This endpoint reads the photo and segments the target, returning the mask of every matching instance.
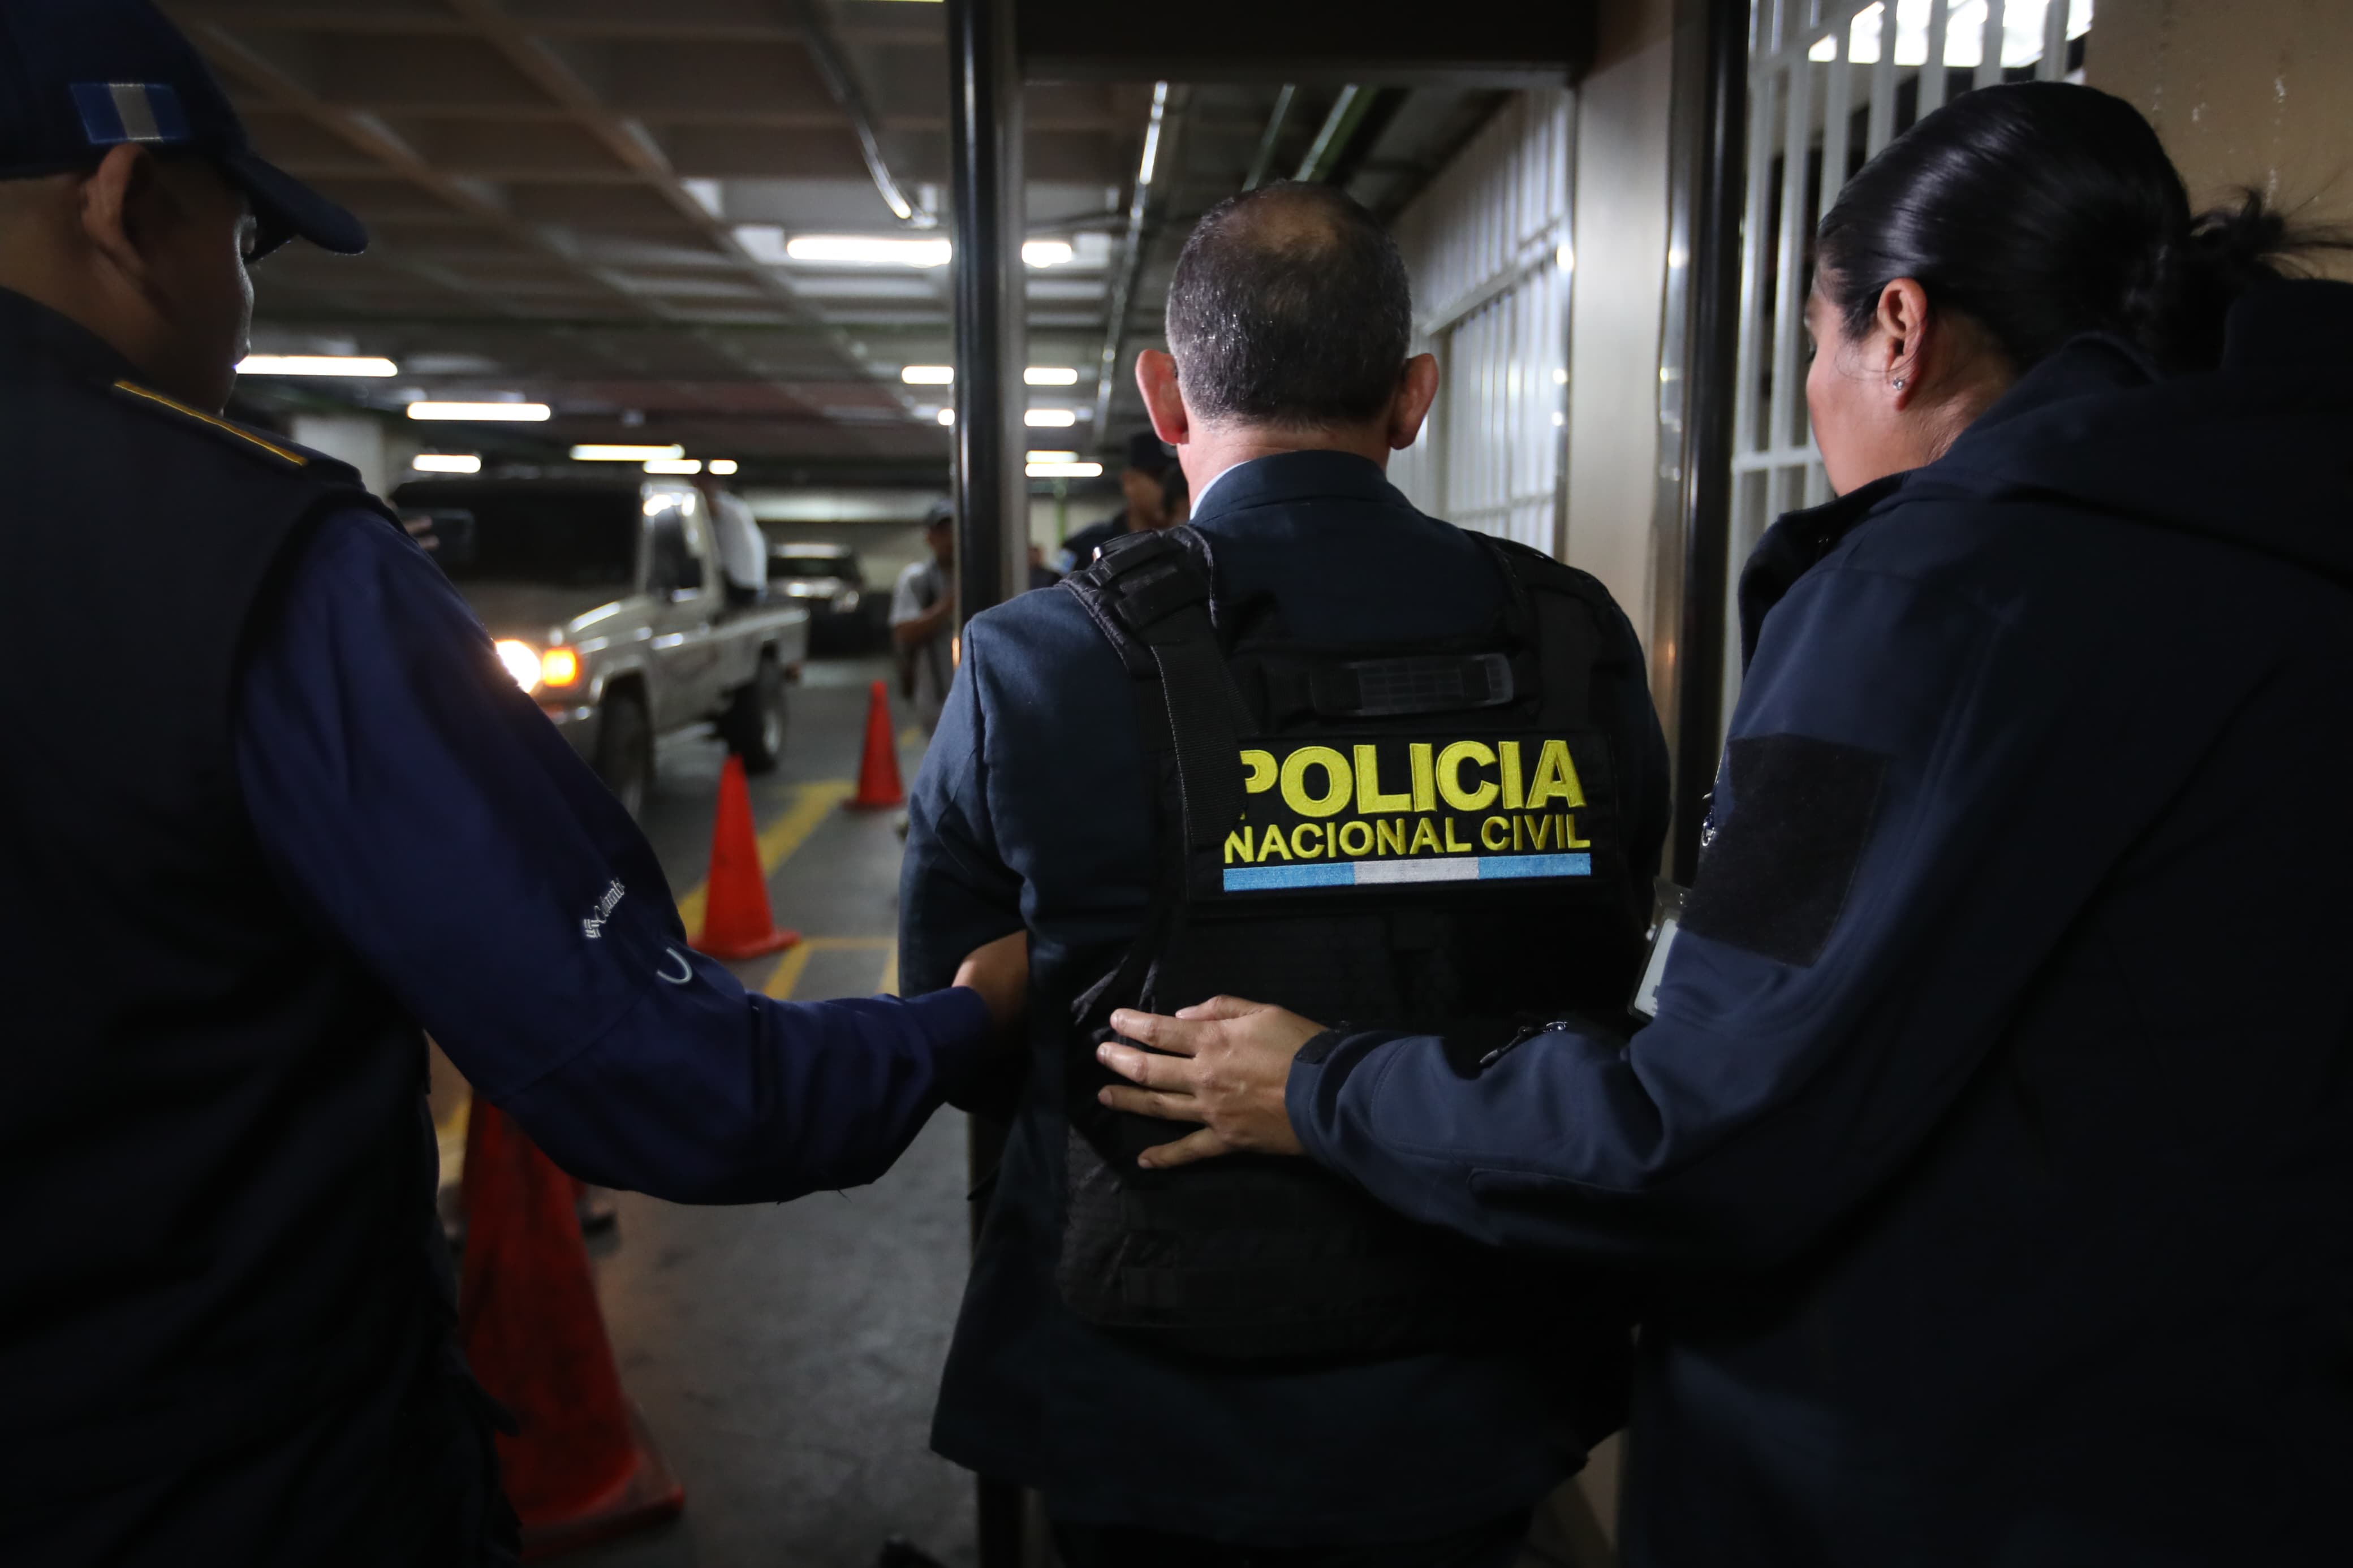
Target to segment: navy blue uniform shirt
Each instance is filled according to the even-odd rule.
[[[987,1054],[990,1024],[976,992],[797,1005],[747,993],[726,968],[689,950],[664,874],[628,816],[497,663],[487,636],[456,591],[419,548],[376,515],[331,515],[301,546],[276,605],[258,620],[239,684],[236,737],[240,780],[257,835],[291,898],[351,946],[486,1098],[511,1112],[558,1163],[581,1178],[688,1203],[773,1200],[875,1180]]]
[[[1776,524],[1742,583],[1751,665],[1734,717],[1707,847],[1651,1025],[1628,1043],[1584,1030],[1544,1035],[1465,1081],[1430,1037],[1360,1034],[1292,1072],[1287,1102],[1307,1152],[1411,1215],[1509,1245],[1680,1266],[1641,1342],[1623,1541],[1635,1568],[1799,1563],[1812,1568],[2353,1563],[2353,852],[2338,805],[2353,766],[2353,287],[2297,282],[2242,302],[2219,370],[2163,380],[2112,340],[2083,339],[2035,368],[1937,462]]]
[[[1429,1354],[1350,1365],[1271,1371],[1157,1359],[1076,1319],[1054,1288],[1065,1140],[1059,1059],[1040,1051],[1005,1156],[946,1372],[934,1434],[939,1452],[978,1471],[1039,1486],[1055,1516],[1266,1545],[1412,1542],[1466,1528],[1532,1502],[1581,1461],[1585,1435],[1568,1431],[1554,1364],[1534,1353]],[[1040,1006],[1053,1006],[1107,970],[1141,928],[1154,878],[1155,803],[1145,778],[1132,680],[1071,593],[1024,594],[970,623],[957,681],[914,792],[902,895],[902,952],[910,982],[928,984],[977,942],[1028,926]],[[1294,638],[1343,644],[1469,635],[1493,626],[1504,588],[1491,557],[1463,531],[1418,513],[1365,458],[1318,451],[1261,459],[1228,472],[1193,522],[1215,544],[1221,598],[1272,595]],[[1665,751],[1635,657],[1628,658],[1627,732],[1613,737],[1637,853],[1653,856],[1666,827]]]

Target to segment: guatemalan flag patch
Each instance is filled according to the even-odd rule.
[[[191,132],[176,89],[169,84],[113,83],[76,83],[70,90],[90,145],[110,146],[121,143],[170,144],[187,141]]]

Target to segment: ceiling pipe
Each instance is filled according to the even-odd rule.
[[[1094,418],[1094,437],[1098,445],[1108,444],[1110,407],[1129,312],[1143,261],[1143,236],[1151,192],[1166,148],[1173,139],[1176,128],[1169,82],[1156,81],[1143,153],[1127,217],[1121,261],[1111,299],[1104,342],[1099,364]]]
[[[832,34],[817,0],[795,0],[805,43],[835,102],[849,119],[871,176],[883,201],[899,221],[917,228],[933,228],[939,223],[938,216],[912,203],[890,170],[881,152],[873,119],[845,54]]]
[[[1294,177],[1303,184],[1323,182],[1335,169],[1375,100],[1373,90],[1353,84],[1342,88]]]
[[[1271,170],[1280,139],[1286,123],[1296,91],[1296,85],[1285,83],[1281,88],[1243,185],[1244,190],[1253,190],[1263,183]]]

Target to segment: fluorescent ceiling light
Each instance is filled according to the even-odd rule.
[[[483,465],[479,455],[464,454],[419,453],[413,458],[411,467],[417,472],[459,474],[477,474]]]
[[[682,447],[676,445],[659,446],[646,445],[592,445],[575,446],[570,450],[571,460],[582,462],[608,461],[642,463],[656,460],[679,458],[684,455]]]
[[[646,473],[658,475],[688,476],[701,474],[703,466],[701,460],[670,458],[648,459],[643,466]]]
[[[287,355],[248,354],[236,366],[238,375],[373,377],[391,377],[399,374],[396,363],[386,358],[346,355]]]
[[[1169,82],[1155,82],[1151,112],[1138,172],[1137,184],[1139,190],[1150,186],[1154,178],[1169,93]]]
[[[787,258],[797,262],[863,265],[894,265],[928,269],[944,265],[952,258],[953,246],[947,238],[921,238],[877,236],[798,235],[788,239],[784,249]]]
[[[937,414],[937,423],[944,426],[952,426],[955,422],[955,413],[952,407],[943,407]]]
[[[709,473],[715,476],[733,476],[740,470],[738,461],[734,459],[722,458],[710,460],[706,466]]]
[[[914,385],[952,385],[955,377],[953,367],[938,365],[909,365],[902,368],[901,373],[902,383]],[[1025,384],[1034,386],[1066,386],[1075,384],[1079,377],[1078,370],[1069,367],[1045,366],[1028,366],[1024,374]]]
[[[1027,453],[1027,462],[1030,464],[1077,462],[1081,456],[1075,451],[1051,450],[1031,450]]]
[[[1026,241],[1022,247],[1022,257],[1025,263],[1031,268],[1043,268],[1068,264],[1074,259],[1075,250],[1070,242],[1058,239],[1039,239]]]
[[[1077,416],[1074,411],[1068,409],[1044,408],[1032,408],[1025,413],[1025,424],[1030,427],[1051,428],[1063,428],[1074,426]]]
[[[552,411],[548,405],[530,403],[449,403],[417,401],[407,405],[407,416],[411,420],[490,422],[543,422],[551,418]]]
[[[1028,478],[1098,478],[1104,471],[1101,462],[1086,461],[1044,463],[1035,462],[1027,465],[1026,473]]]

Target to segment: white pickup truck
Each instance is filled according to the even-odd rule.
[[[791,603],[740,602],[723,578],[709,507],[694,487],[674,481],[518,477],[416,480],[400,487],[392,500],[404,513],[431,518],[439,562],[496,640],[501,660],[634,815],[641,811],[653,777],[656,735],[709,721],[754,773],[776,768],[786,742],[786,680],[797,679],[807,656],[810,616]]]

